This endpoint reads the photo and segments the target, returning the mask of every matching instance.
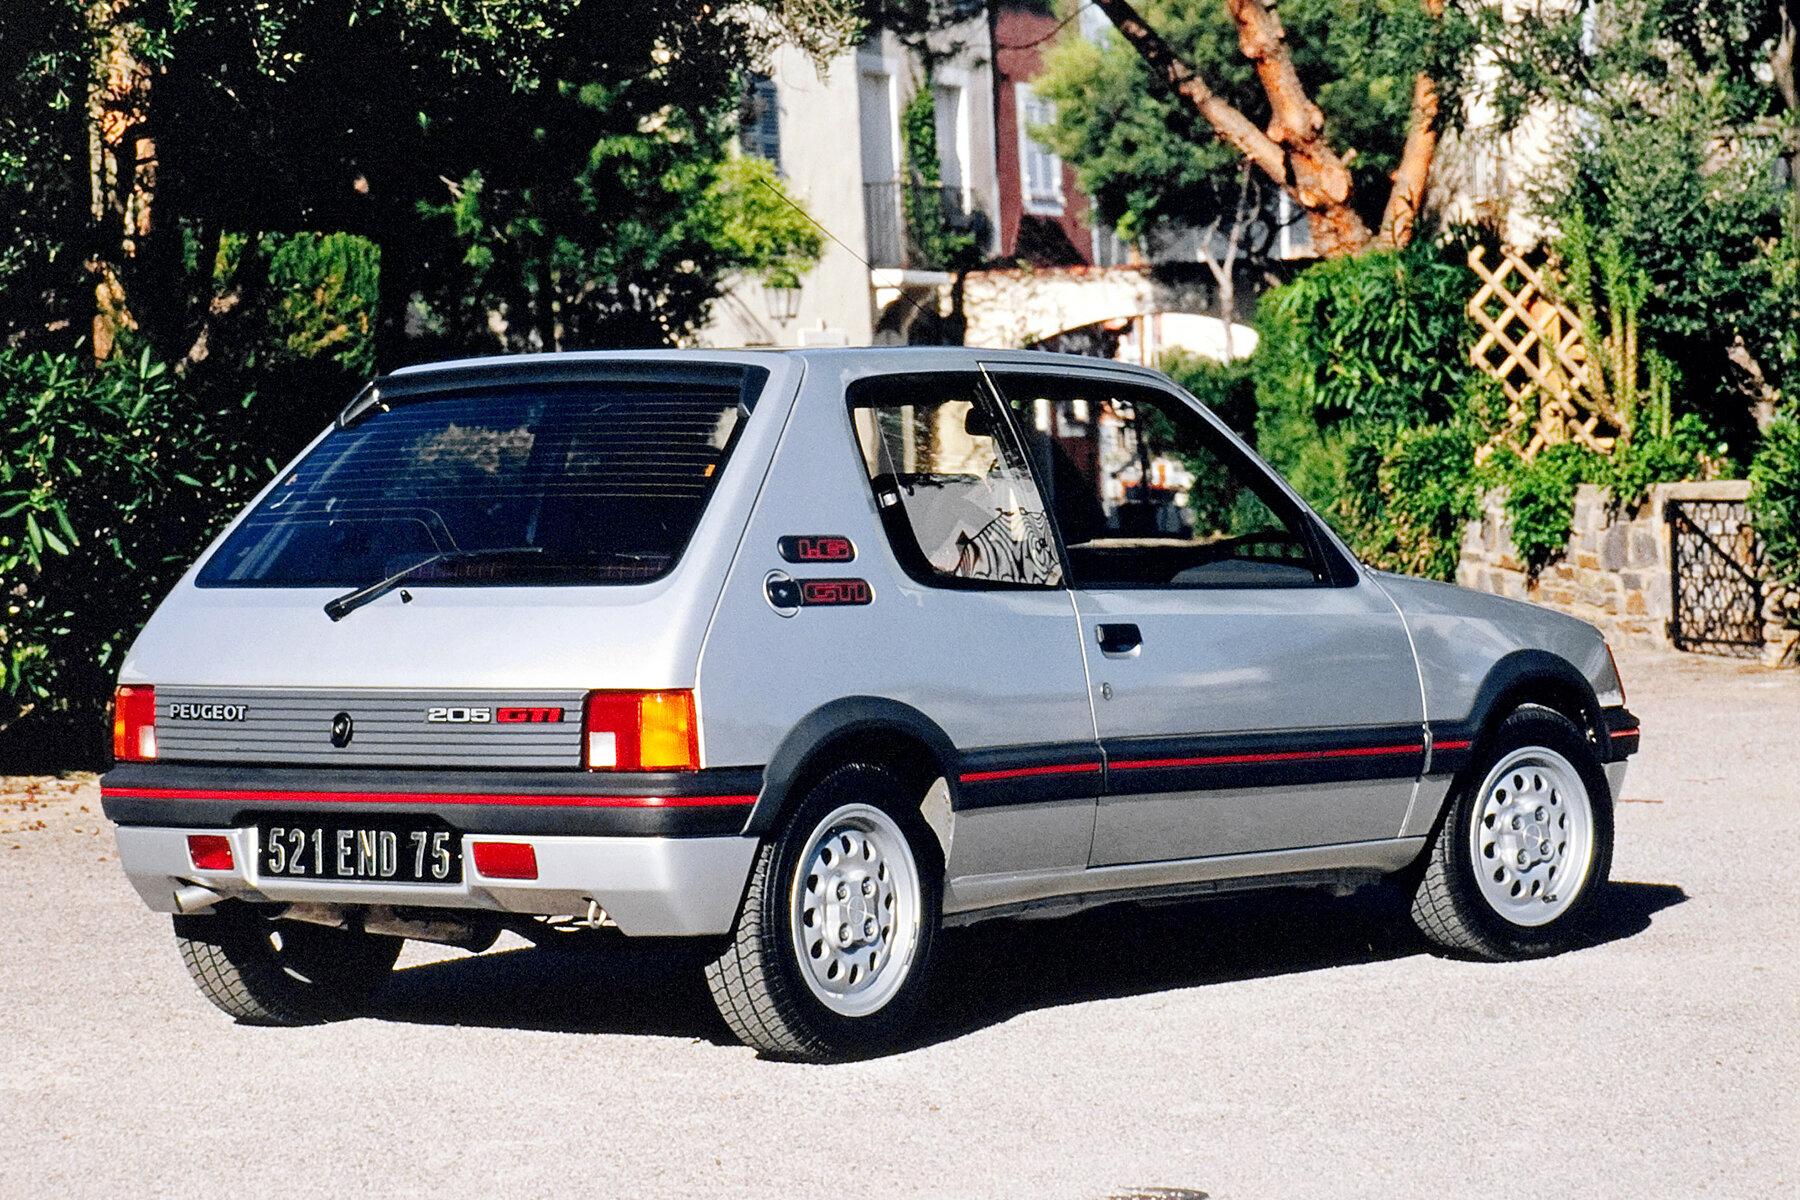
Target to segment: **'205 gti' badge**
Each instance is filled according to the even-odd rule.
[[[564,720],[564,708],[552,706],[518,706],[498,707],[466,706],[436,706],[428,708],[425,718],[427,723],[473,724],[560,723]]]

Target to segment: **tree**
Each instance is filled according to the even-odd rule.
[[[358,235],[379,248],[384,304],[379,306],[382,358],[389,364],[447,347],[493,346],[492,326],[505,328],[509,346],[675,339],[693,327],[733,271],[790,270],[808,259],[805,240],[736,237],[750,181],[724,164],[740,77],[784,37],[828,55],[858,35],[853,5],[825,0],[766,9],[657,0],[620,7],[593,0],[301,0],[277,6],[242,0],[193,5],[144,0],[47,0],[27,17],[11,5],[0,18],[0,61],[16,84],[0,121],[8,136],[0,176],[11,209],[48,183],[64,198],[92,194],[87,221],[77,235],[65,220],[45,233],[35,269],[72,245],[92,271],[89,289],[59,283],[69,338],[90,328],[83,306],[99,317],[95,350],[122,337],[188,369],[227,339],[219,329],[257,306],[222,303],[214,272],[231,238],[312,231]],[[469,321],[441,301],[474,281],[490,290],[474,299],[495,321]],[[479,193],[479,225],[471,226],[470,191]],[[61,180],[33,164],[60,161]]]
[[[1535,204],[1549,220],[1568,281],[1569,299],[1589,324],[1628,336],[1607,354],[1595,336],[1589,353],[1607,362],[1606,390],[1623,408],[1609,417],[1629,432],[1635,399],[1653,385],[1670,385],[1675,412],[1699,416],[1746,462],[1758,431],[1784,396],[1800,394],[1800,289],[1793,283],[1800,242],[1800,197],[1778,159],[1790,154],[1797,128],[1792,100],[1792,18],[1771,0],[1603,0],[1585,18],[1536,15],[1512,26],[1497,26],[1492,37],[1504,114],[1547,103],[1583,118],[1559,122],[1549,167],[1535,183]]]
[[[1070,38],[1059,47],[1045,92],[1070,111],[1091,100],[1116,117],[1131,109],[1130,130],[1114,138],[1075,117],[1059,123],[1057,149],[1077,163],[1106,217],[1166,215],[1172,203],[1222,191],[1218,175],[1236,161],[1247,161],[1307,214],[1316,248],[1327,257],[1356,252],[1370,245],[1405,246],[1413,235],[1441,125],[1456,112],[1454,82],[1470,43],[1470,22],[1458,11],[1447,12],[1440,0],[1417,5],[1370,0],[1333,5],[1306,0],[1283,6],[1290,21],[1261,0],[1224,0],[1222,7],[1155,0],[1146,4],[1154,25],[1125,0],[1090,0],[1110,18],[1125,46],[1085,50]],[[1130,131],[1148,134],[1152,157],[1171,159],[1183,166],[1167,189],[1154,174],[1115,171],[1081,151],[1107,148],[1129,162],[1143,146]],[[1109,181],[1140,194],[1136,207],[1108,203]],[[1195,147],[1184,154],[1174,139]],[[1136,62],[1121,56],[1127,45]]]

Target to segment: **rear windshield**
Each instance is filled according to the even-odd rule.
[[[748,414],[744,388],[711,384],[557,382],[496,387],[374,408],[366,418],[331,432],[259,503],[199,572],[198,586],[363,586],[409,569],[408,582],[423,584],[626,584],[652,581],[668,573],[680,559]]]

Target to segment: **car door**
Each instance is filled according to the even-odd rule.
[[[1395,607],[1331,542],[1300,503],[1215,420],[1179,394],[1114,373],[1070,370],[1047,373],[995,367],[989,375],[1015,417],[1061,533],[1080,623],[1096,727],[1107,765],[1089,865],[1098,866],[1253,853],[1393,838],[1403,823],[1424,755],[1422,691],[1407,632]]]
[[[978,371],[881,375],[854,382],[847,390],[852,421],[889,546],[910,583],[889,617],[889,630],[867,647],[890,664],[897,678],[881,683],[881,693],[908,700],[951,732],[960,753],[947,911],[980,891],[973,879],[1085,868],[1103,769],[1089,705],[1080,629],[1045,505],[1015,431]]]

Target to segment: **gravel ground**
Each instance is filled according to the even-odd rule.
[[[1800,672],[1644,651],[1620,659],[1645,736],[1617,813],[1616,885],[1592,945],[1549,960],[1500,966],[1452,962],[1423,953],[1385,888],[1342,899],[1295,892],[950,932],[926,1023],[914,1049],[875,1061],[827,1068],[763,1062],[729,1041],[692,972],[640,952],[598,960],[509,941],[478,957],[412,945],[369,1018],[293,1031],[235,1026],[198,996],[177,958],[166,917],[146,912],[122,878],[92,779],[0,781],[0,895],[11,917],[0,931],[0,1197],[154,1197],[248,1189],[296,1198],[377,1196],[782,1197],[805,1195],[1297,1200],[1308,1197],[1776,1197],[1800,1195],[1800,881]]]

